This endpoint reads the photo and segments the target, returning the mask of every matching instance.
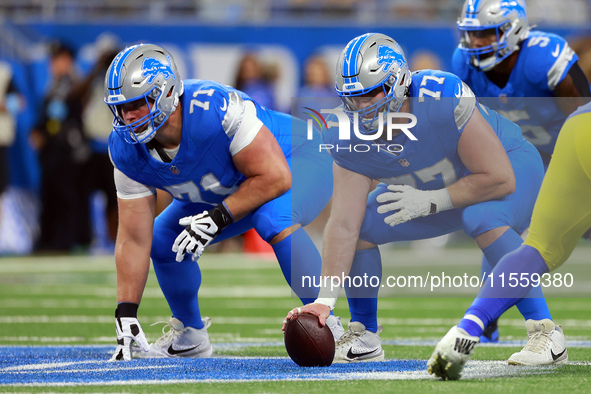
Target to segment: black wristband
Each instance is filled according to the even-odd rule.
[[[135,303],[126,302],[122,302],[117,305],[117,307],[115,313],[115,318],[126,317],[137,318],[137,311],[139,307],[139,305]]]
[[[221,230],[234,222],[234,220],[231,214],[228,210],[224,203],[220,203],[215,207],[208,211],[209,214],[218,227],[218,232],[222,231]]]

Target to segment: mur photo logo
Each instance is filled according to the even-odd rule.
[[[417,120],[416,116],[410,113],[388,112],[379,117],[376,131],[372,133],[364,133],[359,130],[359,121],[358,117],[349,118],[342,108],[326,109],[320,109],[320,112],[308,107],[303,107],[307,112],[302,112],[312,118],[307,120],[307,138],[311,141],[314,137],[314,122],[316,123],[320,131],[327,130],[333,127],[338,127],[338,140],[344,142],[339,145],[323,143],[319,144],[319,151],[326,150],[346,151],[362,153],[373,151],[385,151],[398,154],[404,150],[401,144],[389,143],[397,134],[404,133],[411,141],[417,141],[416,136],[409,130],[417,124]],[[327,118],[321,114],[328,114]],[[353,134],[350,132],[353,128]],[[332,120],[336,117],[336,121]]]

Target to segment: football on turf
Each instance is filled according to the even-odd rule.
[[[334,357],[335,349],[335,344],[333,335],[328,326],[321,326],[317,317],[309,314],[298,314],[288,320],[284,333],[284,340],[287,352],[292,360],[301,367],[327,366],[331,365]]]

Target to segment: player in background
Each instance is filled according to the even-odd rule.
[[[119,221],[115,252],[117,272],[117,295],[116,324],[118,345],[112,360],[128,360],[132,357],[207,357],[213,353],[207,330],[210,320],[201,316],[198,300],[201,275],[197,260],[207,245],[240,234],[254,227],[264,240],[271,244],[287,281],[305,305],[316,298],[318,288],[306,289],[300,285],[302,275],[319,276],[322,260],[314,244],[302,227],[311,222],[323,209],[331,197],[332,177],[330,155],[318,153],[316,143],[306,137],[306,124],[302,121],[262,107],[241,92],[216,82],[203,80],[181,80],[171,53],[156,45],[141,44],[126,48],[115,57],[105,75],[105,101],[114,114],[113,129],[109,139],[109,153],[115,167],[114,174],[118,197]],[[160,286],[173,313],[165,335],[149,346],[136,316],[149,272],[150,257]],[[156,218],[156,189],[165,190],[174,197],[173,202]],[[338,319],[331,317],[333,331],[336,338],[344,331]],[[134,340],[142,349],[130,349]]]
[[[591,156],[588,151],[591,144],[591,102],[581,107],[570,116],[561,129],[549,167],[543,181],[533,212],[529,234],[523,244],[518,249],[502,258],[492,272],[493,278],[499,278],[504,274],[517,273],[532,280],[519,282],[517,287],[492,286],[490,280],[485,284],[459,324],[453,327],[438,344],[428,363],[429,372],[444,379],[458,379],[484,329],[493,321],[528,294],[535,279],[561,266],[569,257],[583,233],[591,227]],[[554,323],[548,318],[538,322],[528,321],[525,327],[539,337],[536,347],[526,348],[522,353],[537,361],[535,365],[565,363],[568,357],[563,336],[558,334]],[[537,348],[546,349],[541,360]]]
[[[478,103],[470,88],[453,74],[434,70],[422,70],[411,74],[400,46],[391,38],[382,34],[370,33],[353,39],[344,49],[337,63],[336,89],[343,102],[342,110],[365,137],[371,136],[375,144],[399,144],[404,148],[398,152],[385,149],[362,152],[347,151],[346,146],[365,142],[357,134],[351,133],[350,141],[339,139],[339,130],[329,129],[323,136],[324,143],[332,145],[334,185],[331,215],[324,234],[322,276],[381,275],[381,257],[377,245],[393,242],[431,238],[462,229],[473,238],[489,260],[496,260],[521,245],[520,232],[526,228],[543,175],[543,164],[535,148],[524,139],[518,126],[495,112]],[[335,360],[353,361],[354,354],[368,354],[375,359],[383,357],[377,321],[377,301],[378,287],[357,290],[362,298],[351,296],[351,289],[346,289],[350,305],[375,298],[373,308],[360,315],[353,315],[349,329],[337,343]],[[410,114],[416,117],[416,124],[409,125],[416,140],[399,130],[388,140],[378,125],[395,113]],[[319,316],[322,323],[334,306],[340,290],[322,287],[318,298],[313,304],[302,307],[301,311]],[[547,317],[547,307],[530,311],[526,319],[542,320]],[[372,180],[380,180],[376,189],[370,193]],[[299,310],[295,309],[287,314],[288,319]]]
[[[453,70],[473,91],[482,103],[496,110],[519,125],[526,139],[536,146],[541,155],[546,169],[550,160],[559,131],[567,116],[586,101],[582,97],[590,97],[589,83],[577,61],[578,57],[563,38],[557,35],[540,31],[532,31],[528,23],[525,4],[520,1],[496,0],[465,0],[458,23],[461,40],[453,55]],[[497,342],[499,337],[497,321],[493,321],[483,334],[480,342]],[[481,277],[490,273],[494,265],[483,258]],[[520,304],[519,308],[534,308],[539,299],[533,298]]]
[[[591,96],[589,83],[578,63],[578,57],[563,37],[554,34],[535,30],[528,24],[525,4],[516,0],[465,0],[458,24],[461,40],[453,55],[453,72],[469,85],[481,102],[494,109],[521,126],[524,136],[539,150],[546,168],[549,163],[560,128],[568,116],[578,107],[588,101],[581,98]],[[536,98],[557,98],[550,100]]]

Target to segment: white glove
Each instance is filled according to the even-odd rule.
[[[426,216],[454,208],[449,193],[446,188],[431,191],[419,190],[407,185],[388,185],[388,191],[377,196],[377,202],[382,204],[377,209],[378,214],[382,214],[394,211],[399,211],[384,218],[384,222],[392,226],[403,223],[416,218]]]
[[[171,250],[177,253],[176,258],[176,262],[181,262],[184,258],[185,253],[189,252],[193,254],[193,260],[196,261],[200,256],[205,248],[213,239],[217,235],[221,232],[218,226],[210,215],[207,210],[202,213],[197,215],[184,217],[179,220],[179,225],[187,226],[176,239]]]
[[[131,360],[131,346],[134,341],[140,346],[142,350],[146,352],[150,350],[150,346],[147,341],[145,335],[137,318],[127,317],[116,318],[116,328],[118,345],[110,361],[116,361],[123,360],[127,361]]]
[[[223,229],[234,222],[233,217],[226,207],[224,202],[209,210],[197,215],[184,217],[179,220],[179,224],[187,227],[179,235],[176,239],[172,247],[172,251],[176,253],[176,261],[181,262],[184,258],[185,253],[189,252],[193,254],[192,258],[195,262],[203,252],[206,246],[210,244],[214,237],[221,233]]]

